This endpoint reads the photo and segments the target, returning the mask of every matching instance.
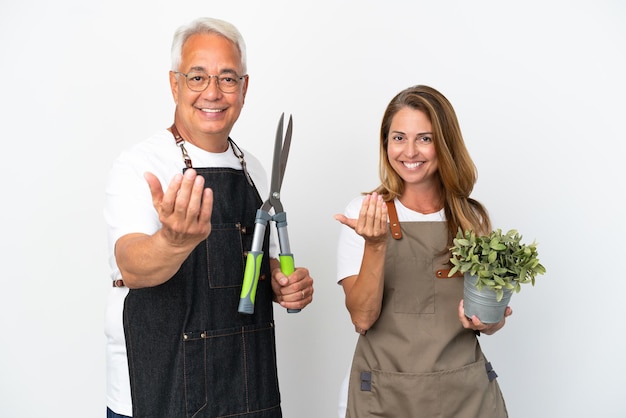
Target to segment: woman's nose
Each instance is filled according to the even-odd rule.
[[[406,155],[410,157],[413,157],[419,153],[419,148],[416,142],[414,141],[407,141],[405,151]]]

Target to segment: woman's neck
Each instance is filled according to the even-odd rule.
[[[406,189],[399,198],[399,201],[407,208],[422,214],[427,214],[439,212],[443,207],[444,200],[438,188],[429,188],[425,190],[420,190]]]

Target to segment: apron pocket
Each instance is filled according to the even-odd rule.
[[[359,404],[366,395],[369,399],[369,407],[364,417],[377,417],[381,416],[398,417],[409,417],[414,418],[439,416],[440,406],[438,382],[437,377],[430,374],[417,374],[390,372],[386,372],[378,370],[372,370],[371,392],[360,392],[356,401]],[[356,417],[361,417],[360,412]],[[357,409],[361,408],[357,404]]]
[[[427,275],[413,274],[411,278],[401,277],[401,275],[410,272],[432,271],[432,260],[428,259],[404,258],[397,258],[392,264],[390,268],[393,271],[385,276],[385,286],[388,286],[393,292],[393,302],[394,312],[408,314],[435,314],[435,280],[433,274]],[[387,283],[387,277],[396,277],[400,280],[391,280]]]
[[[204,332],[189,332],[184,334],[183,342],[184,372],[184,389],[186,406],[187,418],[191,417],[207,405],[206,365],[206,340]]]
[[[502,418],[508,415],[502,410],[503,400],[496,380],[490,381],[484,359],[461,368],[441,374],[441,389],[455,396],[447,396],[442,404],[442,416],[470,416],[490,418]]]
[[[277,407],[280,403],[277,379],[273,322],[260,325],[252,325],[231,329],[185,333],[184,343],[185,393],[188,416],[192,416],[202,408],[206,408],[210,416],[226,416],[242,414]]]
[[[208,282],[210,288],[240,287],[243,281],[245,261],[244,258],[244,244],[241,229],[238,224],[233,223],[231,224],[216,224],[212,226],[211,232],[206,242],[206,255],[208,262]]]
[[[434,416],[451,417],[495,417],[496,405],[487,375],[484,360],[463,367],[447,371],[428,373],[402,373],[371,370],[371,392],[358,392],[356,402],[369,405],[368,412],[362,416],[402,416],[416,418],[422,417],[429,418]]]

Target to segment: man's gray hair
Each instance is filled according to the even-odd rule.
[[[238,29],[230,23],[219,19],[204,17],[197,19],[186,25],[179,27],[174,35],[171,49],[172,71],[179,71],[179,67],[182,59],[182,49],[184,44],[190,36],[197,34],[210,33],[214,33],[222,36],[233,42],[240,52],[243,75],[247,73],[246,47],[244,39]]]

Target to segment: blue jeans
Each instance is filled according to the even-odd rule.
[[[109,408],[107,406],[107,418],[131,418],[125,415],[121,415],[114,412]]]

